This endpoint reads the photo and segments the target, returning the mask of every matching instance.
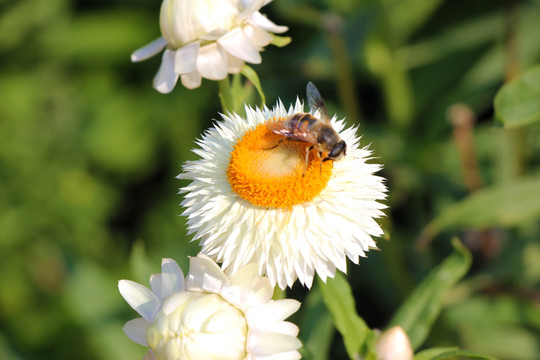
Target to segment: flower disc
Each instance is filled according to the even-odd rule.
[[[315,151],[310,151],[307,164],[305,158],[311,144],[297,141],[287,141],[283,136],[276,134],[269,130],[266,124],[261,124],[254,129],[248,132],[238,141],[233,150],[227,171],[227,177],[233,191],[244,199],[257,206],[277,208],[286,208],[312,200],[317,195],[325,188],[332,174],[332,162],[328,161],[323,163]]]

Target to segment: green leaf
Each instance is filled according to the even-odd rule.
[[[388,23],[393,28],[394,32],[402,41],[409,37],[412,34],[426,22],[432,18],[433,13],[437,11],[441,6],[443,2],[442,0],[433,0],[429,1],[419,0],[400,0],[392,3],[388,8],[388,12],[387,12],[389,19]]]
[[[422,243],[427,243],[442,230],[453,227],[462,227],[480,229],[495,225],[508,227],[517,225],[540,216],[540,202],[536,195],[540,193],[540,177],[532,177],[518,180],[510,183],[484,188],[453,204],[426,226],[421,238]]]
[[[271,44],[278,47],[283,47],[287,45],[292,41],[291,37],[286,36],[282,36],[272,35],[273,39],[272,38]]]
[[[414,360],[441,360],[445,359],[454,358],[457,356],[464,357],[471,359],[479,359],[496,360],[495,358],[490,356],[464,350],[461,350],[457,348],[452,347],[450,348],[433,348],[424,350],[420,352],[414,356]]]
[[[147,284],[150,276],[152,274],[160,272],[160,263],[155,261],[149,257],[147,252],[143,240],[138,239],[134,242],[130,256],[130,268],[132,272],[135,276],[135,280],[143,284]]]
[[[488,353],[499,358],[517,360],[536,359],[540,353],[540,344],[538,340],[538,329],[540,329],[540,310],[536,304],[529,299],[516,297],[509,294],[488,294],[466,298],[454,304],[445,310],[441,323],[452,329],[459,329],[458,333],[466,347],[482,353]],[[514,262],[515,266],[520,267]]]
[[[320,289],[324,303],[330,312],[333,318],[336,327],[343,337],[348,354],[351,359],[358,357],[359,352],[365,341],[368,334],[369,329],[362,318],[357,315],[354,298],[348,282],[341,273],[336,273],[335,279],[328,279],[326,284],[319,280]]]
[[[319,287],[315,287],[308,295],[302,306],[302,316],[300,324],[301,331],[300,334],[300,339],[303,345],[304,357],[313,360],[323,360],[327,359],[333,339],[334,331],[335,333],[332,317],[325,306],[321,294]]]
[[[417,349],[424,341],[428,334],[431,327],[441,310],[443,301],[447,291],[453,287],[467,272],[471,263],[471,255],[463,245],[455,238],[452,242],[455,252],[449,256],[422,281],[399,309],[390,323],[388,327],[397,326],[401,326],[408,335],[413,349]]]
[[[540,120],[540,66],[536,66],[525,73],[517,79],[504,85],[497,94],[494,101],[495,112],[497,117],[503,122],[506,128],[514,128],[526,125]]]
[[[258,93],[261,98],[261,104],[263,107],[266,102],[266,99],[258,76],[256,72],[250,67],[248,65],[244,65],[241,72],[255,87],[257,89]]]

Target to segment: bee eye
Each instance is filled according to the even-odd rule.
[[[328,158],[333,159],[338,159],[342,157],[342,156],[346,154],[346,144],[342,139],[330,152],[328,155]]]

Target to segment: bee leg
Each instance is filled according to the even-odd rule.
[[[264,150],[270,150],[275,148],[279,146],[285,139],[286,138],[281,138],[276,145],[273,146],[269,148],[265,148]]]
[[[318,155],[320,162],[320,175],[322,175],[322,164],[325,160],[322,159],[322,152],[319,152]]]
[[[305,165],[302,177],[304,177],[308,166],[308,160],[310,151],[312,150],[314,146],[313,145],[308,148],[306,148],[305,163]]]

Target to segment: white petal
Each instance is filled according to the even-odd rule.
[[[220,48],[217,43],[212,43],[199,48],[199,55],[197,59],[197,69],[202,77],[213,80],[220,80],[224,79],[227,75],[227,61],[223,49]]]
[[[222,295],[228,300],[238,305],[241,305],[245,307],[250,307],[264,304],[271,300],[273,289],[267,277],[260,277],[258,274],[258,265],[254,263],[250,263],[239,270],[231,277],[226,287],[223,288]],[[278,319],[279,321],[283,319]]]
[[[145,354],[142,360],[156,360],[154,355],[151,349],[149,349]]]
[[[200,254],[196,257],[190,257],[190,270],[186,280],[186,290],[195,291],[205,291],[219,293],[228,280],[226,276],[215,262],[208,257]]]
[[[174,71],[178,74],[184,74],[192,72],[196,69],[197,59],[198,54],[200,45],[199,42],[194,42],[181,48],[176,51],[175,60],[175,67]]]
[[[288,30],[288,26],[279,26],[274,23],[265,16],[263,15],[259,12],[255,12],[249,19],[249,23],[253,25],[274,33],[282,33]]]
[[[184,287],[184,279],[182,271],[174,259],[166,258],[162,260],[162,277],[162,290],[161,297],[164,298],[170,295],[175,292],[183,291]]]
[[[293,323],[285,321],[284,321],[274,325],[267,329],[268,330],[274,332],[292,336],[297,337],[299,333],[299,329],[297,325]]]
[[[151,322],[159,309],[160,305],[160,301],[156,295],[143,285],[129,280],[120,280],[118,287],[121,294],[129,305],[134,309],[145,319]]]
[[[166,299],[163,304],[162,308],[160,312],[168,316],[169,315],[173,312],[178,309],[181,305],[186,303],[186,299],[185,293],[183,293],[177,292],[179,293],[175,293]]]
[[[141,48],[137,49],[136,51],[131,54],[131,62],[137,62],[145,60],[157,54],[166,47],[167,41],[162,37],[160,37],[155,40]]]
[[[183,74],[181,75],[181,79],[182,85],[189,89],[193,89],[199,87],[201,84],[202,77],[201,76],[197,70],[194,71],[188,74]]]
[[[227,63],[227,72],[231,74],[236,74],[240,73],[244,65],[244,61],[234,56],[227,52],[226,51]]]
[[[265,0],[252,0],[248,1],[242,0],[242,3],[245,8],[244,10],[238,17],[240,21],[251,16],[252,14],[256,12],[265,5]]]
[[[259,49],[261,49],[272,41],[273,37],[267,32],[261,28],[248,24],[243,27],[243,31],[250,40],[253,45]]]
[[[138,344],[145,346],[149,346],[147,336],[148,328],[151,324],[151,323],[141,318],[138,318],[131,320],[126,323],[123,328],[124,333],[133,341]]]
[[[250,331],[249,333],[247,347],[249,352],[257,356],[268,356],[273,354],[295,350],[302,346],[301,342],[297,338],[287,335],[266,331],[260,331]]]
[[[227,33],[227,30],[225,29],[215,29],[211,31],[199,37],[201,38],[198,39],[209,41],[214,41],[218,39]]]
[[[241,28],[235,28],[226,35],[222,37],[217,41],[226,51],[235,56],[241,59],[250,63],[258,64],[262,61],[261,57],[259,53],[248,37],[244,33]]]
[[[164,51],[161,65],[154,79],[154,88],[162,93],[167,93],[171,92],[174,88],[176,84],[179,75],[174,72],[174,62],[175,52],[168,49]]]
[[[302,358],[301,354],[297,351],[295,350],[293,351],[283,352],[268,356],[254,356],[250,359],[252,360],[298,360]]]
[[[154,274],[150,276],[150,288],[153,293],[159,298],[161,299],[163,298],[162,293],[162,278],[161,274]]]
[[[272,301],[255,308],[249,309],[248,316],[250,323],[255,324],[256,328],[265,329],[287,318],[298,310],[301,303],[293,299],[282,299],[280,300]]]

